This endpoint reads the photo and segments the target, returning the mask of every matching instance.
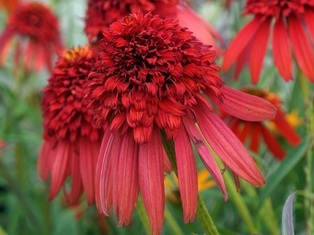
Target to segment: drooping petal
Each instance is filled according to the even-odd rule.
[[[178,134],[174,141],[175,150],[176,156],[176,160],[178,171],[178,181],[183,210],[184,216],[184,222],[187,223],[194,220],[195,215],[197,206],[198,185],[197,181],[198,181],[196,165],[192,148],[188,135],[183,125],[181,125],[178,130]]]
[[[275,23],[273,33],[272,48],[273,52],[274,62],[277,67],[280,74],[283,77],[285,81],[289,81],[292,80],[292,58],[290,50],[289,39],[288,33],[284,22],[282,18],[279,18]]]
[[[307,25],[307,28],[310,34],[312,41],[313,43],[314,41],[314,13],[312,9],[308,10],[310,9],[305,9],[304,18]]]
[[[208,147],[207,145],[206,147],[206,142],[200,132],[196,127],[195,124],[190,116],[185,116],[181,119],[183,119],[183,123],[195,147],[199,154],[202,161],[207,169],[213,177],[224,196],[225,202],[227,199],[227,194],[225,184],[220,170],[217,164]]]
[[[38,156],[37,167],[37,171],[40,178],[44,180],[48,180],[49,174],[51,170],[53,162],[54,157],[56,153],[55,150],[55,148],[51,148],[50,143],[45,140],[43,140],[43,142],[40,148]]]
[[[276,112],[276,108],[269,102],[263,99],[256,96],[245,93],[231,88],[224,85],[220,90],[224,97],[222,103],[215,102],[218,106],[226,112],[240,119],[248,121],[260,121],[267,120],[275,118]]]
[[[217,115],[209,111],[206,106],[202,102],[198,102],[199,105],[194,108],[197,120],[201,130],[209,144],[217,154],[230,169],[236,174],[254,186],[258,187],[264,184],[265,180],[263,176],[259,170],[256,164],[243,145],[230,129],[226,125]]]
[[[249,61],[251,77],[251,80],[253,84],[257,84],[258,82],[263,63],[267,48],[270,29],[270,19],[266,19],[260,26],[254,37],[254,38],[251,49]]]
[[[298,63],[298,64],[305,75],[311,82],[314,82],[314,65],[313,67],[314,55],[313,48],[311,47],[311,43],[304,29],[302,24],[298,18],[291,16],[288,21],[289,25],[289,34],[296,59]]]
[[[117,173],[117,185],[114,186],[119,190],[118,205],[118,210],[119,226],[128,225],[131,219],[133,210],[134,210],[137,201],[139,189],[138,176],[138,145],[133,138],[132,131],[128,130],[123,137],[119,158],[119,163]]]
[[[81,137],[80,144],[80,154],[79,158],[80,162],[80,170],[82,178],[82,180],[88,204],[93,204],[95,200],[95,172],[98,155],[99,147],[99,143],[97,142],[90,141],[90,139],[85,137]]]
[[[158,129],[155,127],[153,131],[152,138],[150,142],[140,145],[139,150],[139,179],[140,189],[143,199],[144,203],[150,223],[152,234],[160,234],[162,226],[164,213],[165,199],[164,190],[163,167],[163,157],[161,137]]]
[[[259,28],[261,23],[261,19],[257,17],[255,17],[252,21],[247,24],[235,37],[231,42],[224,55],[223,63],[222,66],[222,70],[226,72],[235,61],[243,50],[245,49],[253,38],[256,32]]]
[[[282,110],[278,110],[276,118],[273,120],[272,120],[276,125],[278,131],[292,146],[296,146],[300,143],[301,139],[301,138],[286,120],[285,115]]]
[[[267,129],[263,127],[262,130],[262,134],[266,144],[269,149],[274,155],[278,160],[283,160],[286,154],[284,150],[283,150],[281,146],[273,135]]]
[[[59,143],[58,141],[55,159],[52,166],[51,173],[51,184],[50,197],[49,195],[50,200],[54,198],[58,193],[64,182],[67,176],[67,170],[70,158],[69,156],[70,144],[66,141],[60,141]]]
[[[261,132],[261,124],[259,123],[255,123],[251,126],[253,127],[252,130],[251,140],[249,148],[253,151],[253,152],[258,153],[261,141],[260,141],[262,133]]]

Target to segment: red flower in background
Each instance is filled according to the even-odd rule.
[[[233,63],[236,62],[235,75],[237,78],[247,61],[249,64],[252,82],[255,84],[258,82],[267,48],[269,35],[271,30],[273,31],[272,42],[272,51],[275,64],[281,76],[282,76],[286,82],[293,79],[292,64],[291,45],[293,50],[296,61],[307,78],[314,83],[314,68],[313,64],[314,58],[313,44],[314,40],[314,0],[275,0],[271,1],[267,0],[248,0],[245,7],[244,15],[254,15],[254,18],[238,33],[230,44],[225,53],[222,68],[224,71],[228,70]]]
[[[102,0],[89,0],[86,14],[85,25],[85,31],[88,36],[90,42],[97,41],[102,38],[102,31],[104,27],[108,27],[110,24],[131,13],[137,13],[139,10],[144,13],[152,12],[154,14],[159,14],[163,19],[168,17],[178,19],[182,27],[187,27],[193,32],[195,36],[205,44],[213,45],[216,50],[221,54],[221,50],[214,40],[217,39],[222,43],[222,39],[219,34],[211,25],[198,15],[187,5],[185,0],[182,1],[176,0]]]
[[[0,0],[0,8],[4,8],[5,9],[9,12],[12,12],[19,3],[19,0]]]
[[[274,105],[277,109],[277,114],[274,119],[263,122],[254,122],[246,121],[242,120],[230,115],[223,112],[221,116],[227,123],[230,128],[243,143],[249,142],[249,148],[254,152],[258,154],[262,138],[269,150],[273,153],[274,157],[280,160],[284,159],[286,155],[285,151],[281,146],[276,137],[278,135],[284,138],[288,143],[294,147],[300,143],[301,139],[292,126],[287,118],[288,117],[282,108],[281,109],[282,102],[275,93],[271,93],[265,90],[261,90],[249,88],[244,88],[243,91],[250,94],[260,97],[268,101]],[[276,134],[273,133],[275,129]]]
[[[213,64],[215,57],[215,51],[199,42],[190,32],[179,26],[177,21],[168,18],[164,20],[157,15],[139,13],[128,16],[104,29],[95,65],[89,76],[86,99],[90,101],[89,106],[94,113],[98,125],[102,125],[105,130],[96,170],[96,205],[101,212],[108,216],[112,204],[115,215],[119,217],[119,225],[128,225],[140,190],[154,235],[161,232],[164,210],[165,197],[164,186],[163,160],[166,154],[162,142],[162,132],[167,140],[173,140],[178,168],[178,178],[185,222],[193,221],[197,204],[197,171],[191,141],[199,153],[204,164],[215,180],[227,199],[226,191],[221,172],[206,143],[210,145],[228,167],[238,176],[256,186],[264,185],[264,179],[254,161],[239,140],[215,113],[209,99],[227,112],[247,120],[257,121],[274,118],[276,110],[274,106],[262,99],[225,87],[219,75],[219,68]]]
[[[62,51],[63,47],[61,42],[59,29],[58,20],[52,11],[43,4],[34,2],[30,3],[20,3],[10,15],[6,26],[0,36],[0,58],[4,59],[8,47],[15,36],[19,37],[18,38],[14,53],[15,59],[15,65],[17,69],[22,56],[23,58],[24,67],[28,70],[34,69],[38,72],[45,64],[51,71],[52,67],[52,57],[54,54]]]
[[[53,199],[65,185],[67,177],[71,177],[71,188],[69,193],[65,190],[66,196],[70,203],[76,202],[84,190],[89,204],[94,203],[94,184],[95,168],[103,132],[93,124],[91,112],[87,110],[87,103],[83,99],[83,88],[87,80],[88,74],[94,63],[94,56],[90,48],[86,46],[65,51],[59,58],[49,80],[49,83],[45,89],[43,95],[42,106],[44,121],[44,140],[39,153],[38,166],[38,170],[40,177],[46,180],[51,176],[51,184],[50,199]]]

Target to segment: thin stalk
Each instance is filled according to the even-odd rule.
[[[141,196],[139,196],[136,208],[136,210],[144,227],[145,232],[147,235],[151,234],[149,222],[148,217],[147,217],[144,205],[143,200]]]
[[[176,221],[173,217],[170,211],[166,206],[165,208],[165,220],[168,224],[171,230],[171,234],[182,235],[184,234],[180,227]]]
[[[225,172],[224,174],[224,178],[226,186],[228,190],[228,194],[230,195],[230,198],[233,202],[243,220],[250,232],[251,233],[258,233],[258,231],[253,220],[253,218],[249,211],[249,210],[246,204],[239,193],[237,192],[233,179],[230,175],[229,172]]]
[[[212,235],[219,235],[219,233],[207,209],[202,199],[198,195],[198,203],[197,207],[196,216],[205,234]],[[177,171],[177,167],[175,157],[175,152],[173,142],[169,141],[168,142],[163,134],[163,144],[164,146],[170,161],[172,165],[172,167],[176,175],[178,176]]]
[[[305,164],[304,169],[306,181],[305,193],[306,197],[304,197],[304,204],[306,216],[306,220],[307,234],[314,234],[314,204],[312,199],[313,191],[313,163],[314,139],[314,120],[313,97],[313,93],[310,92],[310,85],[303,73],[299,69],[298,78],[302,92],[304,107],[304,115],[306,131],[309,138],[309,145],[308,145],[305,157]]]

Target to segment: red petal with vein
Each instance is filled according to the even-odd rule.
[[[280,17],[275,23],[273,34],[272,48],[273,52],[274,62],[277,67],[280,74],[284,79],[285,81],[289,81],[292,80],[292,58],[290,50],[289,39],[289,38],[286,27],[284,22]]]
[[[269,149],[274,155],[278,160],[282,160],[284,159],[286,154],[284,150],[282,148],[278,142],[269,131],[264,127],[263,126],[262,131],[263,137],[267,146]]]
[[[116,187],[119,191],[118,206],[119,222],[119,226],[128,225],[131,219],[133,210],[135,208],[138,197],[139,188],[138,177],[138,144],[135,143],[132,132],[131,130],[128,130],[124,136],[121,144],[121,148],[119,158],[118,172],[117,179],[118,185],[117,183]]]
[[[65,141],[60,141],[57,145],[56,155],[53,164],[51,172],[51,184],[50,197],[49,195],[50,200],[54,198],[57,195],[67,176],[67,172],[69,161],[69,154],[70,156],[69,149],[69,143]]]
[[[245,49],[253,38],[261,23],[261,21],[259,18],[255,18],[245,26],[235,37],[231,42],[224,55],[223,63],[221,69],[226,72],[235,61],[243,50]]]
[[[224,196],[225,202],[227,199],[227,194],[225,185],[220,169],[217,164],[209,149],[206,145],[206,141],[204,139],[202,135],[196,127],[195,124],[191,118],[192,117],[184,116],[183,118],[183,122],[186,129],[194,145],[200,156],[200,157],[206,168],[208,170],[215,180],[218,186],[222,192]]]
[[[201,102],[198,102],[199,105],[194,108],[199,126],[206,139],[209,144],[217,154],[230,169],[236,174],[251,184],[258,187],[265,184],[265,180],[254,161],[237,137],[234,134],[218,116],[208,110],[206,105]]]
[[[277,129],[282,136],[293,146],[297,146],[300,143],[301,139],[299,135],[296,132],[290,125],[285,118],[285,115],[282,110],[278,110],[276,118],[273,120],[272,120],[276,125]]]
[[[198,186],[198,179],[195,160],[190,140],[186,131],[182,124],[178,129],[178,134],[174,141],[176,157],[177,166],[178,170],[178,181],[183,210],[184,216],[184,222],[187,223],[194,220],[195,215],[197,206]]]
[[[152,234],[160,234],[161,232],[164,214],[165,199],[164,190],[163,165],[163,154],[162,150],[163,146],[161,140],[160,131],[154,128],[151,141],[147,143],[140,145],[139,150],[139,179],[140,189],[143,199],[144,203],[150,223]]]
[[[98,155],[99,147],[99,143],[97,142],[90,141],[90,139],[85,137],[82,137],[80,141],[80,170],[83,183],[84,189],[87,199],[88,204],[93,204],[95,200],[95,172]]]
[[[111,160],[110,155],[112,147],[113,140],[113,136],[110,132],[108,128],[104,135],[101,146],[97,163],[96,167],[95,182],[95,194],[96,204],[98,211],[108,216],[109,214],[109,210],[112,203],[112,182],[108,181],[105,181],[106,177],[106,175],[110,176],[112,171],[111,166]],[[110,196],[107,199],[105,195],[106,191],[107,191],[111,192],[107,194]]]
[[[258,153],[261,141],[260,143],[260,141],[262,133],[261,132],[261,124],[259,123],[255,123],[251,126],[253,126],[253,129],[251,137],[251,142],[249,147],[253,152]]]
[[[234,132],[242,143],[245,143],[250,134],[251,134],[252,130],[252,124],[254,123],[249,122],[245,122],[247,123],[243,123],[243,127],[242,130],[237,129],[237,132]],[[238,120],[241,122],[241,120],[237,119]]]
[[[173,170],[172,167],[171,163],[165,150],[163,148],[164,156],[164,171],[167,173],[169,173]]]
[[[224,95],[222,104],[216,102],[216,106],[217,105],[226,112],[233,116],[243,120],[250,121],[260,121],[267,120],[275,118],[276,112],[276,108],[269,102],[263,99],[256,96],[245,93],[231,88],[224,85],[220,90],[223,95]]]
[[[313,43],[314,43],[314,13],[312,9],[310,10],[306,9],[304,15],[305,21],[307,25],[307,28],[309,32]]]
[[[207,45],[212,45],[219,55],[220,54],[222,53],[222,49],[219,47],[215,41],[214,37],[218,39],[223,44],[223,40],[219,33],[206,21],[200,16],[195,13],[191,8],[186,5],[184,5],[182,10],[180,7],[177,7],[177,17],[181,26],[189,28],[193,33],[195,37],[203,43]]]
[[[251,80],[253,84],[257,84],[258,82],[263,63],[267,48],[270,29],[270,19],[266,19],[260,26],[254,37],[253,42],[250,53],[249,64],[250,66]]]
[[[314,53],[309,40],[304,29],[302,24],[298,18],[294,17],[289,17],[289,34],[296,59],[298,63],[298,64],[305,75],[311,82],[314,82],[314,68],[313,64],[314,58]]]

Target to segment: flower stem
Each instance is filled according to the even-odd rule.
[[[304,114],[306,131],[307,136],[309,136],[309,145],[308,145],[305,157],[305,164],[304,168],[306,181],[305,195],[308,195],[304,199],[304,204],[306,216],[306,220],[307,234],[314,234],[314,204],[312,200],[313,190],[313,183],[312,179],[314,170],[313,169],[313,159],[312,161],[313,156],[314,146],[314,118],[313,99],[314,95],[313,92],[310,92],[310,85],[303,73],[299,69],[298,78],[302,92],[304,107]]]
[[[147,216],[146,213],[142,197],[140,195],[138,198],[137,207],[136,205],[136,210],[144,227],[145,232],[147,235],[151,234],[150,229],[149,221]]]
[[[209,235],[219,235],[219,233],[207,209],[202,199],[198,195],[198,203],[197,207],[196,216],[204,232]],[[164,147],[167,153],[169,159],[171,163],[173,169],[176,175],[178,176],[177,171],[177,167],[175,157],[175,152],[173,142],[171,141],[166,140],[164,133],[162,133],[162,137]]]
[[[173,217],[170,211],[167,207],[166,205],[165,212],[165,219],[169,226],[172,232],[170,233],[172,234],[181,235],[185,234],[183,232]]]
[[[249,211],[249,210],[246,204],[240,195],[236,190],[233,180],[228,171],[224,173],[224,178],[226,186],[228,190],[228,195],[229,193],[230,197],[238,211],[243,220],[247,226],[248,230],[249,228],[250,233],[257,233],[258,231],[252,218],[253,218]]]

